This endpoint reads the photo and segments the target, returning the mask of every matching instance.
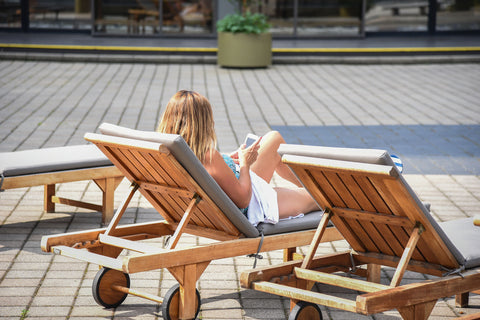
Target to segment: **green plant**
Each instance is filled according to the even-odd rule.
[[[226,16],[222,19],[217,22],[217,31],[221,32],[244,33],[250,33],[257,34],[265,32],[271,27],[269,26],[266,15],[259,13],[251,13],[250,6],[255,0],[228,0],[232,3],[237,4],[240,11],[234,14],[230,14]]]
[[[217,22],[217,31],[221,32],[244,33],[253,33],[257,34],[262,33],[268,30],[270,26],[267,21],[267,17],[264,14],[247,12],[243,14],[231,14],[226,16],[222,19]]]
[[[21,313],[20,318],[22,320],[27,318],[28,316],[28,311],[27,309],[23,309]]]

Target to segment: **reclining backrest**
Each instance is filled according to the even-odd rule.
[[[383,165],[392,167],[404,189],[408,195],[408,200],[413,202],[417,208],[420,218],[425,218],[428,223],[435,231],[434,231],[445,245],[449,252],[455,258],[459,265],[465,264],[465,259],[458,249],[456,248],[432,216],[427,208],[420,200],[399,172],[386,150],[367,149],[339,148],[294,145],[284,145],[280,147],[279,153],[287,158],[293,155],[300,157],[305,157],[304,161],[307,162],[309,157],[320,159],[326,159],[342,161],[347,161],[352,163],[361,163]],[[453,264],[449,267],[455,267]]]
[[[141,131],[118,126],[112,124],[104,123],[99,128],[102,134],[107,135],[145,141],[160,143],[168,148],[176,159],[194,179],[238,230],[247,237],[256,237],[260,234],[257,229],[253,227],[241,212],[208,173],[181,136],[170,134],[164,134],[151,131]]]

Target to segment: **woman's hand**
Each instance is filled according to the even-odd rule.
[[[261,137],[250,146],[251,147],[245,148],[247,146],[243,143],[237,153],[238,157],[239,165],[241,167],[251,168],[250,167],[257,159],[258,155],[258,151],[260,147],[260,145]]]

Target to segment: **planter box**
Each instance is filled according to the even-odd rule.
[[[271,65],[272,57],[272,37],[270,32],[258,34],[235,33],[225,32],[218,32],[218,51],[217,62],[219,66],[226,67],[248,68],[265,67]]]

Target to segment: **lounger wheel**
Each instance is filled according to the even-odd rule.
[[[115,289],[112,287],[117,286],[125,288],[130,288],[130,279],[129,275],[120,271],[115,270],[104,267],[98,271],[94,279],[92,286],[92,294],[96,302],[100,305],[106,308],[115,308],[121,304],[126,298],[128,294]]]
[[[321,320],[323,319],[321,311],[318,305],[311,303],[302,301],[298,301],[300,302],[297,302],[293,309],[291,311],[288,320]]]
[[[168,290],[164,298],[162,305],[162,315],[164,320],[175,320],[179,319],[179,303],[180,293],[179,295],[180,285],[176,284]],[[196,309],[195,318],[196,318],[200,310],[201,301],[200,296],[198,289],[196,289],[196,303],[195,307]]]

